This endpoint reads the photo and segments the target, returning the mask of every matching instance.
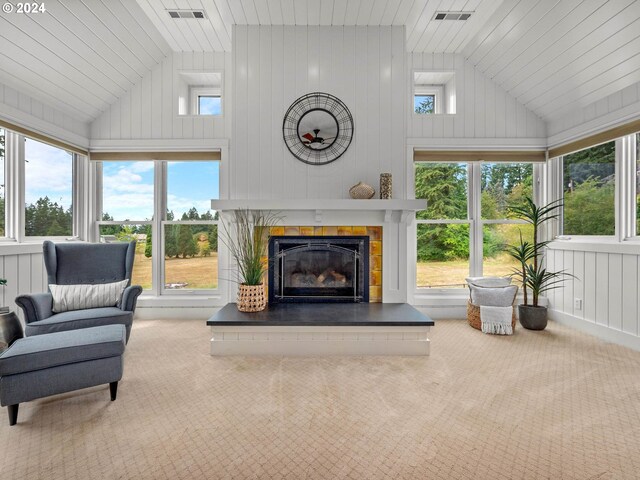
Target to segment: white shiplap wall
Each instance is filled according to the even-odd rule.
[[[41,245],[26,245],[15,248],[3,247],[0,253],[0,277],[7,280],[7,285],[0,288],[0,304],[3,306],[8,306],[22,317],[22,313],[13,300],[20,294],[45,292],[47,288],[46,273],[44,265]],[[19,250],[21,253],[11,253],[11,250]]]
[[[509,138],[546,139],[546,129],[545,122],[479,71],[471,62],[465,60],[461,54],[421,54],[416,53],[408,55],[409,80],[416,70],[455,71],[456,97],[456,115],[416,115],[408,108],[407,137],[412,139],[425,138],[454,138],[477,139],[493,138],[498,139]],[[412,85],[409,81],[407,101],[411,101]],[[500,142],[496,141],[496,146],[500,146]]]
[[[619,247],[594,244],[589,246],[572,249],[566,245],[561,248],[553,248],[548,251],[547,262],[550,269],[554,271],[564,270],[575,278],[568,278],[563,287],[549,292],[548,295],[552,318],[562,321],[606,340],[617,342],[640,350],[640,245],[624,245]],[[575,308],[574,299],[582,299],[582,308]]]
[[[191,52],[187,53],[174,53],[168,56],[129,91],[110,107],[91,124],[91,140],[180,139],[212,139],[228,138],[231,131],[231,96],[233,81],[228,75],[231,70],[231,54],[208,52]],[[179,71],[223,71],[223,116],[178,116],[178,85],[177,76]]]
[[[560,118],[548,121],[549,145],[553,146],[604,130],[640,118],[640,81],[610,95],[601,98],[585,107],[573,110]]]
[[[235,199],[307,198],[348,198],[348,188],[361,180],[378,188],[380,172],[391,172],[394,177],[394,198],[405,198],[405,106],[406,72],[404,44],[404,27],[236,26],[233,31],[234,59],[234,113],[232,141],[230,191]],[[282,138],[282,123],[284,114],[293,101],[300,96],[316,90],[333,94],[345,103],[353,115],[355,128],[352,144],[343,156],[333,163],[323,166],[309,166],[295,159],[286,148]]]
[[[83,147],[88,147],[89,125],[75,118],[10,87],[0,83],[0,118],[12,123],[22,126],[43,134]]]

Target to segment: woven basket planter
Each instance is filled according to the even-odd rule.
[[[266,301],[264,284],[256,285],[250,285],[240,284],[239,287],[237,301],[237,307],[239,311],[246,312],[256,312],[264,310],[266,307],[267,302]]]
[[[480,315],[480,306],[471,303],[470,299],[467,303],[467,320],[470,326],[478,330],[481,330],[482,326]],[[515,308],[512,307],[512,327],[515,332],[516,322]]]

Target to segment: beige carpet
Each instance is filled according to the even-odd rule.
[[[18,426],[9,428],[5,408],[0,419],[0,472],[3,479],[184,479],[188,478],[389,479],[619,479],[640,477],[640,353],[610,345],[552,323],[546,332],[531,332],[518,328],[515,337],[486,336],[460,321],[439,321],[433,331],[430,358],[368,357],[302,358],[214,358],[209,355],[209,332],[203,321],[136,321],[126,356],[125,373],[116,402],[109,402],[108,386],[57,396],[21,405]]]

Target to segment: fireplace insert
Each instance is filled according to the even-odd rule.
[[[269,242],[269,303],[300,302],[369,302],[369,236],[271,236]]]

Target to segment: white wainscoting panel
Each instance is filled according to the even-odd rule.
[[[87,147],[89,143],[89,125],[78,119],[60,111],[0,82],[0,118],[29,129],[81,147]]]
[[[7,279],[7,285],[0,288],[1,306],[8,306],[14,311],[18,313],[21,319],[23,318],[21,310],[14,302],[15,298],[20,294],[45,292],[47,288],[46,272],[43,260],[42,247],[39,245],[30,250],[36,250],[36,252],[30,253],[0,254],[0,277]]]
[[[256,26],[233,26],[234,114],[232,132],[230,191],[232,199],[325,198],[349,198],[348,189],[360,180],[370,184],[378,190],[380,172],[391,172],[394,178],[394,198],[405,198],[405,138],[406,64],[404,27]],[[295,159],[286,148],[282,136],[282,123],[285,112],[296,98],[314,91],[327,92],[340,98],[353,114],[355,128],[354,137],[348,150],[339,160],[324,166],[309,166]]]
[[[91,140],[182,139],[214,139],[229,138],[231,131],[233,78],[230,78],[232,54],[218,52],[186,52],[170,54],[129,91],[125,94],[91,124]],[[223,73],[223,90],[222,94],[223,112],[222,116],[178,116],[178,85],[177,76],[180,71],[218,71]]]
[[[619,342],[640,350],[640,310],[639,306],[640,272],[640,245],[637,246],[638,253],[618,253],[615,248],[606,248],[598,247],[583,249],[571,249],[566,245],[559,249],[549,249],[547,259],[549,268],[555,271],[564,270],[575,277],[567,279],[564,287],[549,292],[549,303],[552,318],[566,321],[576,328],[581,328],[606,340]],[[576,308],[575,299],[582,299],[582,308]]]
[[[577,108],[558,118],[548,121],[549,146],[554,146],[605,130],[640,118],[640,81],[581,108]]]
[[[407,137],[415,139],[420,138],[464,138],[468,139],[479,138],[546,138],[546,126],[544,121],[483,74],[460,54],[432,53],[414,53],[408,55],[407,67],[409,72],[406,101],[412,106],[407,109]],[[455,71],[456,99],[456,114],[430,115],[416,115],[413,111],[413,71]]]

